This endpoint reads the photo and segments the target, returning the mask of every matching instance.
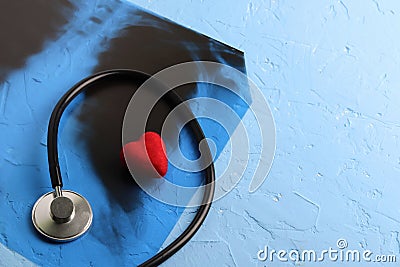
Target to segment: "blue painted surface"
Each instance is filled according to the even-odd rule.
[[[398,104],[400,90],[400,5],[398,1],[263,1],[259,0],[237,1],[192,1],[189,6],[186,1],[160,0],[156,1],[134,0],[133,2],[180,23],[245,51],[248,74],[263,91],[273,112],[277,130],[277,151],[274,164],[267,180],[256,193],[247,193],[249,178],[245,178],[234,191],[214,204],[210,215],[199,233],[182,251],[168,261],[165,266],[200,266],[212,261],[214,266],[264,266],[257,259],[257,251],[267,245],[274,249],[311,249],[320,250],[335,246],[338,238],[346,238],[351,249],[369,249],[375,253],[396,254],[399,262],[400,246],[399,238],[400,220],[399,198],[400,146],[400,109]],[[86,249],[79,241],[64,246],[50,255],[56,260],[62,251],[63,260],[73,259],[86,263],[89,257],[96,257],[98,265],[115,264],[110,253],[96,240],[87,237],[86,241],[97,247],[98,251],[89,256],[85,253],[75,254],[77,246],[82,251]],[[35,186],[38,179],[43,182],[42,186],[47,188],[46,168],[27,167],[24,171],[1,160],[0,168],[13,168],[17,178],[29,174],[33,180],[27,180],[27,187],[36,191],[34,198],[43,191]],[[19,114],[20,140],[27,134],[34,139],[33,132],[45,134],[45,123],[37,124],[38,129],[26,128],[24,124],[38,117],[28,109],[11,111]],[[25,155],[28,162],[34,159],[45,166],[45,148],[36,150],[40,155],[31,155],[16,151],[0,142],[1,151],[7,151],[9,163],[15,161],[12,155]],[[24,211],[31,209],[22,205],[33,200],[31,194],[20,194],[18,199],[6,199],[0,203],[2,211],[6,202]],[[51,102],[39,112],[46,117],[52,106]],[[266,266],[294,266],[292,262],[286,263],[275,262]],[[25,256],[39,261],[36,251],[32,250]],[[90,190],[85,191],[74,179],[74,185],[90,198]],[[27,212],[13,215],[21,220],[28,220]],[[7,241],[21,247],[25,239]],[[372,266],[398,266],[394,264],[368,263]],[[15,186],[19,181],[10,178],[8,186]],[[349,263],[344,266],[365,266],[365,263]],[[18,229],[23,234],[30,234],[31,229]],[[182,229],[186,226],[185,218],[178,224]],[[60,92],[54,91],[53,102],[64,88]],[[8,125],[0,123],[2,133]],[[245,122],[250,124],[252,119],[246,117]],[[33,248],[39,244],[27,243]],[[337,265],[328,262],[322,266]],[[22,90],[17,93],[24,97]],[[62,84],[66,88],[72,84]],[[58,264],[54,260],[48,264]]]

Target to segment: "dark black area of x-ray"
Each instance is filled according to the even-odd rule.
[[[66,24],[69,16],[71,15],[74,8],[73,4],[68,0],[51,1],[45,0],[0,0],[0,32],[1,36],[0,47],[0,84],[8,73],[23,66],[29,56],[41,51],[46,41],[56,38],[62,31],[62,26]]]
[[[95,72],[116,68],[124,68],[142,71],[149,74],[153,74],[167,67],[180,63],[197,60],[213,61],[227,64],[245,73],[245,65],[243,53],[222,43],[166,20],[132,7],[132,21],[137,21],[139,16],[139,25],[127,25],[117,37],[109,41],[108,49],[99,55],[98,62]],[[86,131],[83,137],[87,143],[88,151],[91,156],[92,162],[98,175],[115,200],[126,210],[133,210],[137,204],[131,200],[137,193],[137,189],[134,185],[134,180],[130,177],[128,172],[121,170],[118,156],[122,145],[121,135],[123,118],[128,104],[138,85],[131,81],[114,81],[95,85],[86,94],[86,101],[94,105],[85,105],[79,118],[90,131]],[[150,115],[146,130],[160,132],[164,120],[173,107],[161,100],[155,107]],[[184,99],[190,98],[196,91],[196,85],[192,84],[175,88],[176,92]],[[138,139],[143,132],[139,129],[132,128],[130,140]],[[214,86],[210,86],[211,90],[223,90]],[[122,177],[116,177],[116,170],[120,170],[119,175]],[[168,139],[164,141],[168,144]]]

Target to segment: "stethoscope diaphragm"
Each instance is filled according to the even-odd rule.
[[[71,241],[81,236],[88,231],[91,225],[93,216],[92,210],[88,201],[78,193],[68,190],[61,191],[53,191],[47,193],[37,200],[32,211],[32,220],[35,228],[44,236],[52,240],[52,241],[63,242]]]

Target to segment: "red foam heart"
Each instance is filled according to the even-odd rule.
[[[159,178],[164,177],[166,173],[168,168],[168,161],[166,153],[165,145],[161,137],[158,133],[154,132],[146,132],[136,141],[128,143],[124,145],[120,153],[121,163],[125,166],[127,165],[132,168],[135,173],[136,174]]]

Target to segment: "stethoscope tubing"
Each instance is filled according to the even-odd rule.
[[[58,133],[60,121],[63,113],[72,100],[92,85],[113,78],[127,78],[139,84],[143,83],[152,77],[145,73],[128,69],[113,69],[94,74],[82,80],[75,85],[63,95],[56,105],[51,115],[48,127],[47,145],[49,169],[52,187],[56,190],[60,190],[63,184],[58,155]],[[199,229],[203,223],[211,207],[215,191],[215,170],[211,152],[208,145],[204,152],[206,158],[210,163],[204,171],[205,175],[205,183],[203,199],[194,218],[187,228],[170,244],[155,255],[143,263],[138,266],[143,267],[157,266],[161,264],[183,247],[195,234]],[[192,133],[199,144],[205,137],[204,133],[200,125],[189,108],[186,107],[185,112],[193,118],[188,122],[188,126]],[[185,102],[175,91],[171,90],[165,95],[167,103],[176,106]]]

